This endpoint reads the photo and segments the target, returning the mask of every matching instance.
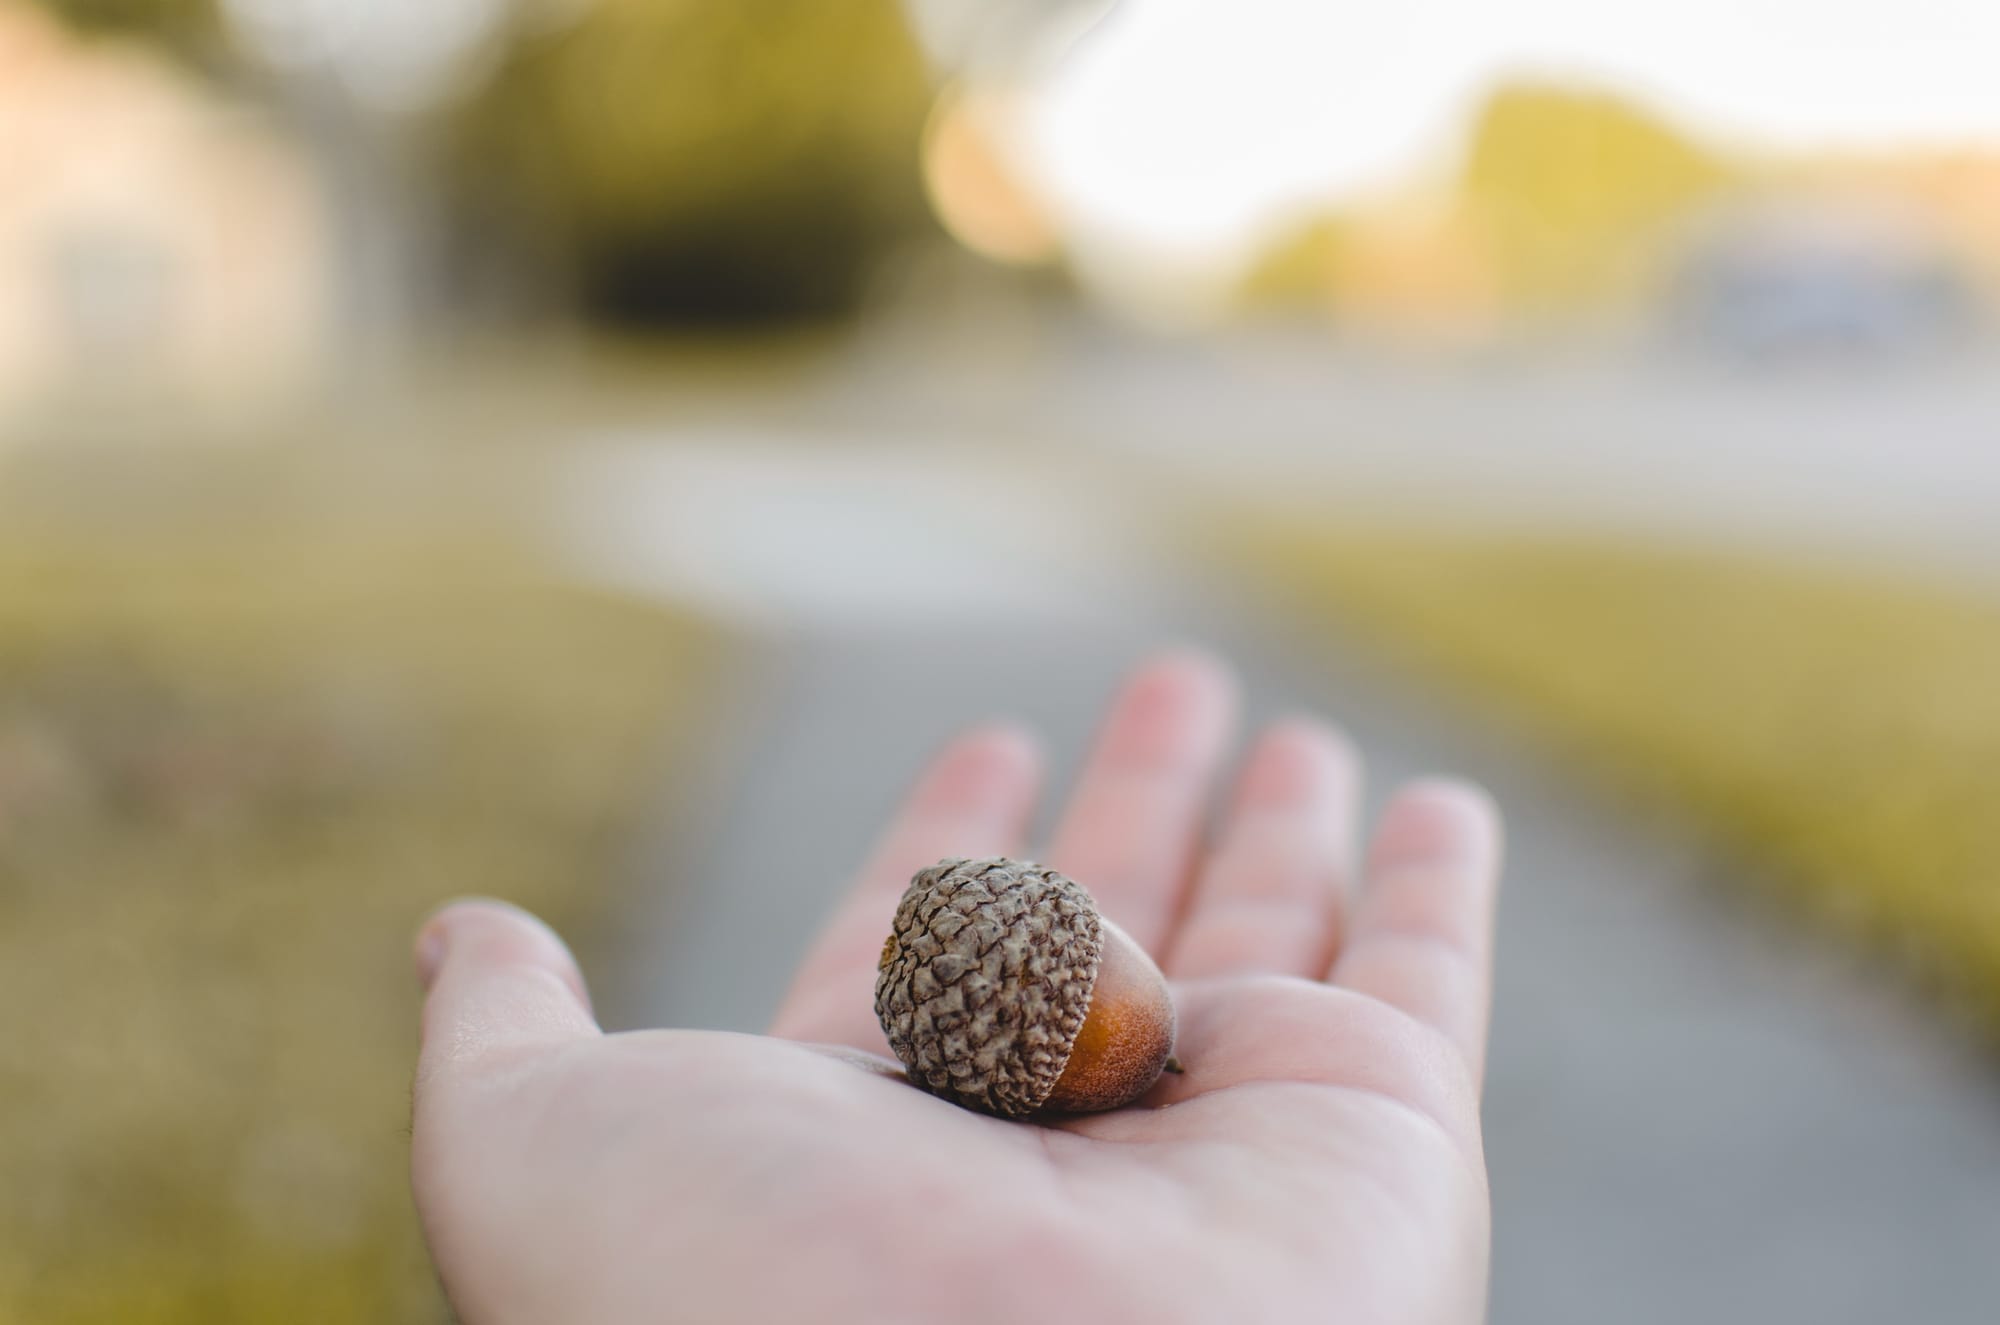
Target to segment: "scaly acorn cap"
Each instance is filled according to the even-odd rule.
[[[1138,946],[1101,915],[1085,889],[1056,871],[1031,863],[991,857],[983,860],[949,859],[918,872],[901,899],[879,966],[874,1006],[890,1044],[914,1084],[963,1106],[1004,1117],[1022,1117],[1046,1110],[1087,1111],[1118,1107],[1151,1087],[1172,1054],[1175,1017],[1164,979]]]

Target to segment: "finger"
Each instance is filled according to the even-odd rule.
[[[1140,669],[1115,700],[1050,849],[1049,861],[1089,890],[1102,910],[1151,953],[1165,950],[1200,839],[1207,796],[1235,723],[1236,684],[1224,665],[1200,653],[1178,652],[1159,657]]]
[[[1351,852],[1360,775],[1358,759],[1345,739],[1323,723],[1300,719],[1273,726],[1260,740],[1239,777],[1232,809],[1218,845],[1204,868],[1165,969],[1183,980],[1251,971],[1315,977],[1326,968],[1337,940],[1344,878]]]
[[[1018,854],[1040,783],[1040,758],[1032,739],[1015,727],[995,724],[967,732],[942,751],[920,777],[862,873],[859,884],[837,910],[809,952],[773,1025],[773,1033],[790,1038],[849,1045],[871,1052],[883,1052],[884,1039],[871,1009],[877,962],[899,899],[916,871],[943,858]]]
[[[1490,1009],[1493,921],[1501,851],[1500,819],[1490,798],[1476,786],[1448,781],[1426,781],[1403,789],[1388,806],[1372,843],[1364,888],[1356,906],[1351,934],[1329,977],[1334,984],[1371,996],[1443,1031],[1462,1051],[1477,1077],[1482,1068]]]
[[[453,903],[434,915],[419,932],[416,951],[419,979],[426,988],[418,1079],[420,1085],[443,1073],[462,1071],[497,1055],[554,1046],[599,1035],[581,975],[565,945],[545,924],[522,910],[498,901],[472,900]]]

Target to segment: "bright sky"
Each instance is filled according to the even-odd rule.
[[[1031,171],[1054,199],[1067,229],[1094,249],[1204,264],[1228,263],[1265,228],[1305,201],[1396,182],[1448,159],[1469,109],[1498,78],[1525,73],[1572,75],[1637,94],[1697,132],[1741,143],[1786,146],[1981,139],[2000,144],[2000,0],[1391,0],[1124,0],[1053,68],[1038,92],[1023,148]]]

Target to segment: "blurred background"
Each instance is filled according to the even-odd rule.
[[[1197,639],[1241,661],[1258,715],[1309,705],[1352,727],[1390,778],[1446,768],[1488,780],[1512,821],[1488,1129],[1496,1204],[1496,1322],[1990,1322],[2000,1288],[2000,89],[1989,71],[2000,11],[1973,0],[1692,0],[1642,13],[1572,0],[1414,0],[1396,7],[1184,0],[0,0],[0,996],[0,1322],[443,1321],[404,1190],[414,924],[446,896],[494,892],[541,910],[580,947],[608,1023],[759,1028],[804,942],[924,753],[960,724],[999,712],[1035,721],[1072,762],[1100,701],[1145,647]]]

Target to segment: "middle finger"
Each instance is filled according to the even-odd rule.
[[[1150,953],[1165,951],[1200,842],[1209,791],[1234,728],[1237,699],[1235,681],[1223,665],[1200,653],[1171,653],[1153,660],[1135,674],[1114,702],[1049,851],[1049,862],[1089,889],[1100,908]]]

